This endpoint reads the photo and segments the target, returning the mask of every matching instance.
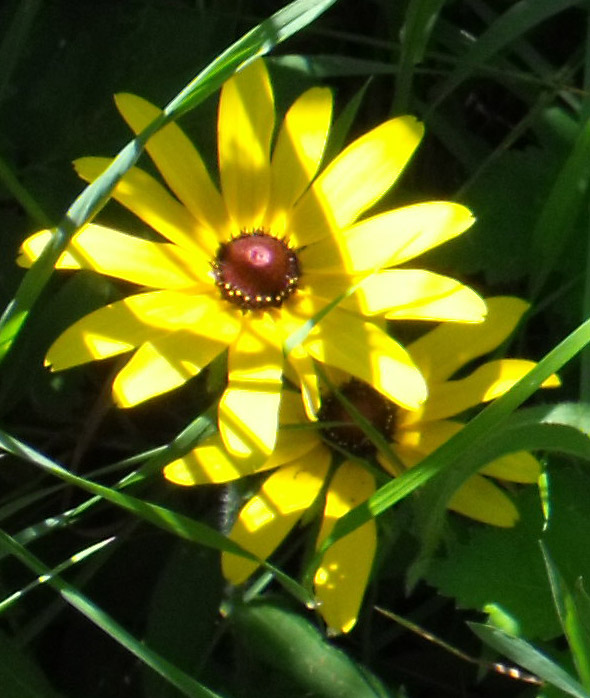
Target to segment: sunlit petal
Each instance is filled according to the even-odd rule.
[[[203,255],[203,251],[199,246],[196,233],[197,223],[188,211],[166,191],[166,189],[147,173],[134,166],[120,179],[113,192],[113,197],[166,239],[195,254]],[[86,157],[75,160],[74,165],[79,176],[87,181],[94,181],[106,168],[111,162],[109,158]]]
[[[356,622],[373,563],[377,542],[376,525],[374,520],[370,520],[336,542],[327,550],[317,571],[314,580],[316,596],[319,603],[318,609],[327,624],[329,632],[333,634],[349,632]],[[318,545],[331,533],[337,520],[370,497],[375,490],[375,482],[373,476],[364,468],[357,464],[347,461],[341,465],[332,479],[327,492],[324,518],[318,539]]]
[[[146,149],[166,182],[182,203],[208,232],[200,231],[199,242],[207,247],[210,254],[215,251],[214,245],[218,236],[228,237],[229,231],[229,223],[223,199],[215,187],[197,150],[181,129],[174,123],[169,123],[148,140]],[[115,96],[116,107],[136,135],[161,114],[161,110],[140,97],[135,95],[122,93]]]
[[[482,298],[470,288],[451,278],[423,270],[405,270],[387,270],[370,275],[362,282],[353,295],[343,299],[339,306],[366,315],[382,314],[389,319],[406,319],[440,321],[480,322],[485,318],[486,306]],[[352,279],[333,275],[316,275],[308,275],[308,282],[313,293],[328,300],[346,291],[354,285]]]
[[[455,492],[448,505],[451,510],[480,522],[501,527],[510,527],[515,525],[519,518],[519,514],[515,505],[500,488],[484,477],[477,475],[471,477]]]
[[[477,324],[442,324],[426,334],[410,345],[409,350],[414,360],[429,382],[441,382],[452,376],[456,371],[471,360],[491,351],[500,345],[513,331],[528,307],[528,303],[516,297],[496,297],[486,299],[488,313],[485,323]]]
[[[228,210],[238,230],[260,228],[269,199],[270,189],[270,147],[274,126],[274,99],[267,70],[262,60],[257,60],[232,77],[223,87],[219,105],[218,138],[220,176],[223,194]]]
[[[73,236],[68,246],[55,265],[59,269],[91,269],[100,273],[142,285],[160,288],[176,289],[194,286],[197,281],[206,278],[208,268],[202,255],[198,253],[192,253],[168,243],[156,243],[131,236],[101,225],[89,224]],[[51,236],[51,231],[43,230],[26,239],[21,248],[21,255],[17,261],[23,266],[30,266],[40,255]]]
[[[236,331],[236,320],[230,316],[219,312],[219,304],[206,296],[196,296],[169,291],[153,291],[132,296],[99,309],[80,319],[59,336],[49,350],[46,361],[55,370],[60,370],[90,361],[110,357],[130,350],[146,342],[186,327],[196,326],[207,315],[217,314],[217,331],[223,336],[228,332]]]
[[[258,317],[252,316],[236,341],[230,346],[228,372],[228,386],[219,404],[219,427],[224,442],[233,456],[251,461],[257,465],[266,459],[275,446],[282,381],[283,357],[281,340],[270,316],[265,315]]]
[[[381,198],[393,184],[410,159],[423,134],[423,126],[414,117],[404,116],[387,121],[356,140],[330,163],[296,205],[290,223],[290,230],[298,246],[307,245],[349,225]]]
[[[342,232],[336,240],[329,237],[309,247],[301,256],[307,270],[333,272],[343,268],[350,273],[360,273],[378,268],[399,265],[461,234],[471,226],[474,220],[473,216],[467,208],[459,204],[448,202],[433,201],[411,205],[386,212],[367,219]]]
[[[459,414],[469,408],[494,399],[505,393],[517,382],[534,368],[535,362],[517,359],[503,359],[485,363],[463,379],[449,381],[439,384],[430,384],[430,393],[428,401],[424,408],[422,417],[424,421],[442,419]],[[551,376],[541,387],[555,387],[559,385],[559,380],[556,376]]]
[[[312,88],[304,93],[291,107],[287,112],[273,152],[271,167],[271,194],[270,205],[266,215],[266,226],[277,234],[290,231],[285,230],[285,220],[291,207],[308,186],[315,175],[321,162],[330,126],[332,110],[332,94],[327,88]]]
[[[267,478],[260,491],[245,505],[231,531],[230,538],[264,561],[281,543],[317,497],[323,485],[331,459],[331,454],[323,445],[319,445],[316,449],[297,462],[287,467],[281,468]],[[256,564],[244,558],[223,552],[222,557],[222,568],[225,578],[235,584],[243,583],[257,568]]]
[[[355,316],[336,309],[326,315],[310,334],[304,345],[310,355],[317,360],[345,371],[371,385],[391,400],[408,409],[418,409],[426,399],[427,391],[426,385],[422,376],[415,366],[406,350],[376,325],[360,321]]]

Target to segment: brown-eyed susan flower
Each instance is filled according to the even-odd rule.
[[[161,236],[161,241],[151,241],[98,224],[89,224],[77,233],[56,265],[63,269],[87,268],[139,285],[139,292],[87,315],[67,329],[48,350],[47,361],[54,371],[132,351],[132,355],[113,381],[114,400],[122,407],[130,407],[182,385],[228,349],[228,383],[219,405],[219,431],[231,455],[254,464],[274,450],[284,370],[300,385],[310,415],[318,408],[319,396],[314,360],[336,367],[368,383],[389,399],[409,410],[419,408],[426,396],[426,383],[406,350],[381,329],[384,317],[479,322],[485,314],[485,304],[475,293],[453,279],[426,271],[392,268],[465,231],[473,220],[465,206],[446,202],[426,202],[359,219],[395,182],[421,140],[423,126],[411,117],[392,118],[356,140],[322,170],[322,160],[331,122],[332,96],[328,89],[308,89],[288,110],[275,138],[275,103],[265,62],[257,60],[230,79],[221,90],[218,120],[219,191],[196,149],[176,123],[170,123],[150,139],[146,148],[168,189],[140,167],[133,167],[118,184],[112,196]],[[137,95],[117,95],[116,106],[133,131],[138,133],[161,112]],[[76,172],[87,181],[95,180],[111,161],[105,158],[86,157],[75,161]],[[43,231],[24,241],[20,262],[26,266],[39,256],[51,232]],[[306,333],[287,351],[285,341],[306,326]],[[322,316],[321,311],[342,294],[341,302]]]
[[[495,349],[510,335],[528,306],[523,300],[511,297],[489,298],[486,322],[472,325],[441,324],[409,346],[410,353],[428,380],[429,398],[418,412],[395,405],[369,385],[349,376],[337,378],[339,396],[330,393],[322,402],[317,429],[301,428],[305,422],[300,402],[295,394],[286,392],[281,407],[281,423],[276,450],[258,471],[274,469],[254,496],[242,507],[229,537],[259,557],[266,560],[315,502],[323,515],[317,545],[329,535],[338,519],[372,495],[376,488],[374,467],[369,470],[367,460],[375,457],[388,474],[396,475],[405,467],[412,467],[464,426],[457,415],[504,394],[536,364],[530,360],[502,359],[485,362],[463,377],[454,379],[454,375],[471,361]],[[319,610],[331,632],[347,632],[354,626],[371,571],[377,543],[376,522],[370,521],[340,539],[326,551],[314,581]],[[448,504],[450,509],[481,522],[504,527],[513,526],[519,515],[505,488],[493,481],[508,483],[536,483],[541,468],[536,458],[528,452],[515,452],[494,460],[463,484]],[[218,435],[212,436],[183,458],[166,465],[165,477],[176,484],[191,485],[230,481],[245,475],[239,464],[227,454]],[[245,581],[256,570],[256,563],[225,552],[221,558],[225,577],[236,585]],[[359,422],[358,414],[384,436],[399,461],[397,468],[387,453],[376,448]],[[547,388],[560,384],[554,375],[542,385]],[[349,409],[351,404],[357,412],[356,417]]]

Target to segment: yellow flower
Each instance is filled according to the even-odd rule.
[[[112,196],[160,235],[163,242],[154,242],[92,223],[76,234],[56,266],[63,269],[87,268],[142,286],[140,292],[91,313],[67,329],[48,350],[47,361],[54,371],[132,351],[132,356],[113,381],[114,400],[122,407],[130,407],[180,386],[228,348],[228,386],[219,403],[219,430],[230,453],[253,466],[274,449],[284,370],[301,387],[309,415],[318,409],[319,395],[314,360],[342,369],[374,386],[379,392],[406,408],[417,409],[427,396],[424,380],[405,349],[381,329],[384,317],[481,322],[486,306],[474,292],[450,278],[420,270],[391,268],[463,232],[474,220],[466,207],[446,202],[426,202],[358,220],[395,182],[420,141],[423,128],[412,116],[387,121],[358,139],[320,172],[331,120],[332,98],[329,89],[310,88],[289,109],[274,141],[275,109],[272,88],[264,61],[256,61],[229,80],[221,91],[218,123],[219,193],[195,147],[176,124],[169,124],[148,141],[147,150],[170,191],[143,170],[133,167],[118,184]],[[142,98],[121,93],[116,99],[118,109],[136,134],[161,112]],[[285,357],[285,341],[356,283],[359,289],[326,314]],[[25,241],[19,263],[29,265],[39,256],[51,233],[43,230]],[[111,160],[89,156],[75,162],[77,173],[88,182],[96,179]]]
[[[293,393],[285,393],[281,410],[281,427],[275,452],[259,471],[275,468],[259,490],[243,507],[229,537],[264,560],[274,551],[314,502],[325,492],[322,523],[318,538],[318,546],[330,533],[337,520],[376,491],[375,477],[358,456],[375,456],[389,474],[398,474],[383,452],[377,452],[357,422],[335,396],[325,398],[319,415],[324,424],[322,431],[302,428],[304,418],[299,400]],[[429,399],[418,413],[391,404],[371,387],[356,380],[340,382],[339,393],[392,442],[390,446],[407,467],[411,467],[462,428],[463,424],[450,418],[505,393],[536,364],[530,360],[504,359],[486,362],[461,379],[451,377],[468,362],[498,347],[512,332],[528,306],[524,301],[509,296],[488,299],[488,318],[480,325],[441,324],[408,347],[412,356],[428,380]],[[347,632],[354,627],[371,570],[377,543],[376,522],[370,521],[329,547],[314,580],[319,609],[331,633]],[[528,452],[515,452],[493,461],[464,483],[449,503],[449,508],[481,522],[506,527],[514,525],[519,513],[505,491],[488,478],[519,483],[535,483],[541,470],[537,459]],[[217,434],[183,458],[166,466],[165,477],[176,484],[191,485],[229,481],[243,476],[237,463],[227,455]],[[238,556],[223,553],[222,562],[225,577],[236,585],[243,582],[256,570],[256,564]],[[355,456],[337,464],[334,458],[334,443]],[[554,375],[543,384],[545,388],[560,385]]]

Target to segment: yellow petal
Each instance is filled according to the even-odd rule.
[[[153,242],[119,232],[101,225],[89,224],[73,236],[66,250],[60,257],[55,267],[59,269],[91,269],[103,274],[141,285],[162,288],[177,289],[194,286],[198,279],[204,279],[203,274],[207,269],[202,255],[192,254],[173,245]],[[17,261],[23,266],[30,266],[40,255],[51,236],[51,231],[43,230],[26,239],[21,248],[21,255]]]
[[[469,408],[494,399],[505,393],[516,383],[534,368],[535,362],[517,359],[503,359],[485,363],[465,378],[457,380],[452,380],[439,384],[429,383],[430,394],[422,415],[424,421],[441,419],[459,414]],[[543,387],[554,387],[560,384],[557,376],[552,376],[543,383]]]
[[[238,231],[260,227],[268,204],[270,189],[270,145],[274,127],[274,101],[268,73],[263,60],[256,60],[225,83],[222,89],[219,106],[218,133],[219,165],[223,194],[228,210]]]
[[[371,275],[365,279],[352,296],[346,297],[339,306],[365,315],[383,314],[387,319],[406,319],[439,321],[482,322],[485,316],[486,306],[482,298],[470,288],[451,278],[423,270],[385,270]],[[329,300],[346,291],[353,283],[352,278],[344,276],[309,274],[307,278],[312,293]]]
[[[204,254],[197,240],[197,223],[188,211],[170,195],[162,185],[141,169],[133,167],[122,178],[113,191],[113,197],[161,235],[171,242],[180,246],[194,254]],[[79,176],[86,181],[94,181],[112,161],[110,158],[84,157],[75,161],[74,165]]]
[[[423,126],[412,117],[404,116],[387,121],[356,140],[328,165],[296,205],[290,224],[290,230],[296,238],[298,245],[306,245],[323,238],[335,230],[348,226],[382,197],[395,181],[410,159],[423,134]]]
[[[266,225],[275,235],[285,233],[285,219],[291,207],[308,186],[315,175],[321,162],[330,127],[332,108],[332,94],[327,88],[312,88],[303,94],[288,110],[281,128],[273,154],[271,166],[271,200],[266,215]],[[292,240],[293,244],[297,247],[297,240]]]
[[[335,309],[322,319],[310,334],[304,344],[310,355],[317,360],[340,369],[366,382],[391,400],[408,409],[418,409],[426,399],[427,387],[421,374],[415,366],[405,349],[374,324],[360,321],[353,314]]]
[[[364,220],[340,234],[336,242],[328,238],[313,245],[301,253],[302,264],[307,271],[337,271],[343,268],[350,273],[359,273],[401,264],[461,234],[472,225],[474,218],[467,208],[457,203],[433,201],[411,205],[386,212]]]
[[[456,324],[444,323],[427,333],[410,345],[409,350],[414,360],[429,382],[442,382],[451,376],[460,368],[471,360],[491,351],[500,345],[512,332],[529,306],[527,302],[515,297],[496,297],[486,299],[488,310],[486,321],[480,324]]]
[[[207,313],[215,313],[217,318],[217,330],[223,334],[236,326],[236,321],[228,315],[219,312],[219,303],[205,296],[183,294],[172,291],[153,291],[132,296],[99,309],[82,318],[62,333],[50,348],[45,361],[55,370],[60,370],[91,361],[105,358],[126,352],[146,342],[185,327],[195,327]]]
[[[275,446],[278,423],[278,416],[282,385],[283,352],[281,342],[275,325],[270,315],[265,314],[261,316],[251,315],[240,336],[230,348],[228,370],[228,386],[219,404],[219,428],[224,442],[232,456],[253,462],[253,468],[266,459]]]
[[[514,504],[502,490],[485,477],[477,475],[471,477],[455,492],[448,505],[449,509],[480,522],[501,527],[509,527],[514,526],[520,516]]]
[[[213,183],[197,150],[181,129],[174,123],[169,123],[147,141],[146,149],[167,184],[203,228],[199,240],[206,248],[209,254],[214,254],[220,238],[227,239],[230,233],[228,217],[223,200]],[[118,94],[115,98],[117,108],[132,130],[137,134],[161,114],[161,110],[140,97],[130,94]]]
[[[413,413],[399,411],[397,420],[394,440],[395,444],[419,452],[422,458],[438,448],[463,428],[463,424],[449,420],[440,420],[435,422],[411,424]]]
[[[231,334],[225,340],[203,336],[203,322],[199,322],[199,334],[188,331],[178,331],[143,344],[131,358],[125,366],[117,375],[113,384],[113,396],[120,407],[128,408],[169,391],[182,385],[198,373],[226,348],[233,338]]]
[[[320,408],[321,400],[319,381],[313,360],[304,347],[298,345],[289,353],[287,367],[292,369],[292,371],[287,371],[287,377],[301,387],[301,396],[307,418],[313,420],[315,416]]]
[[[319,603],[319,611],[326,623],[331,634],[344,633],[349,632],[355,624],[369,578],[376,549],[376,521],[371,520],[337,541],[327,550],[317,571],[314,580],[316,596]],[[375,490],[374,478],[367,470],[354,463],[347,461],[341,465],[330,483],[327,493],[323,524],[318,539],[318,545],[330,534],[337,520],[370,497]]]
[[[316,449],[297,462],[287,467],[281,468],[267,478],[260,491],[245,505],[232,529],[229,537],[264,561],[282,542],[308,508],[313,504],[323,485],[331,459],[331,452],[321,444]],[[244,558],[223,552],[222,557],[222,568],[225,578],[236,585],[244,582],[257,568],[256,564]]]
[[[481,474],[512,482],[527,484],[532,484],[537,482],[541,473],[541,466],[538,460],[532,455],[525,451],[520,451],[507,454],[491,462],[480,471]]]

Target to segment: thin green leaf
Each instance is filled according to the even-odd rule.
[[[66,602],[75,608],[145,664],[161,675],[185,695],[191,698],[219,698],[218,694],[211,691],[166,660],[128,632],[111,617],[74,587],[57,576],[48,578],[47,583],[58,592]],[[45,576],[50,575],[50,571],[42,562],[14,540],[11,536],[0,530],[0,544],[10,550],[13,555],[38,576]]]
[[[576,596],[571,591],[550,555],[545,545],[541,541],[541,547],[556,608],[569,645],[579,678],[586,691],[590,693],[590,627],[584,623],[589,618],[583,618],[578,607]]]
[[[548,683],[577,698],[590,698],[590,696],[578,682],[556,663],[524,640],[493,627],[483,624],[468,622],[469,627],[482,641]]]

